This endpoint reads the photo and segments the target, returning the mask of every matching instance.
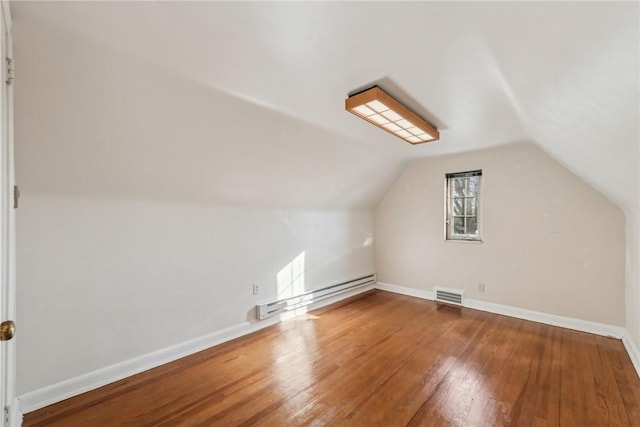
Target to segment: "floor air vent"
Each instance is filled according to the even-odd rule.
[[[455,305],[462,306],[463,304],[464,291],[455,289],[441,288],[435,287],[435,298],[436,302]]]

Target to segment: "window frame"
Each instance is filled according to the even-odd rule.
[[[482,202],[483,176],[482,169],[472,170],[445,174],[445,193],[444,214],[445,218],[444,225],[444,237],[446,241],[463,242],[482,243],[482,210],[481,212]],[[463,201],[470,197],[475,197],[476,201],[476,212],[475,216],[477,224],[477,233],[473,234],[453,234],[453,218],[460,216],[453,214],[451,187],[453,178],[466,178],[476,176],[480,177],[476,191],[474,196],[466,196],[462,197]],[[465,213],[464,211],[463,218],[472,217],[466,215],[466,202],[463,202]]]

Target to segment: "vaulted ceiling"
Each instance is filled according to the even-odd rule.
[[[42,97],[59,96],[58,79],[105,100],[103,114],[112,115],[108,128],[136,117],[142,125],[100,130],[105,140],[83,148],[97,123],[75,123],[73,136],[62,130],[25,130],[24,139],[49,138],[58,131],[58,144],[49,148],[22,146],[24,156],[43,172],[32,176],[30,185],[45,192],[57,186],[73,191],[116,193],[128,181],[131,195],[153,194],[159,184],[177,192],[189,188],[193,197],[212,201],[330,208],[374,205],[409,159],[526,141],[536,144],[624,208],[638,204],[639,86],[638,3],[554,2],[407,2],[230,3],[178,2],[12,2],[18,70],[31,82],[49,79],[36,88],[20,88],[19,73],[15,93],[39,90]],[[346,95],[376,82],[440,128],[442,140],[414,147],[343,111]],[[52,163],[62,150],[86,155],[83,161],[70,169],[62,158]],[[117,168],[119,177],[106,178],[95,171]],[[84,102],[77,93],[62,109]]]

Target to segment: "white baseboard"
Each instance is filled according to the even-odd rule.
[[[16,405],[16,412],[20,415],[28,413],[63,400],[148,370],[173,361],[275,324],[292,316],[285,314],[260,321],[252,322],[245,322],[210,334],[193,339],[150,353],[109,366],[23,394],[17,398],[20,405]],[[335,303],[339,301],[374,289],[374,285],[368,285],[350,292],[339,295],[306,307],[309,311]]]
[[[622,341],[632,362],[639,377],[640,377],[640,351],[633,341],[627,330],[622,338]]]
[[[12,416],[11,426],[21,426],[22,415],[74,396],[153,368],[278,323],[287,316],[278,316],[254,323],[246,322],[200,337],[106,367],[54,384],[18,396]],[[543,313],[475,300],[466,299],[466,307],[514,317],[597,334],[621,338],[640,377],[640,353],[624,328]],[[320,308],[368,291],[374,288],[429,300],[434,300],[434,293],[430,291],[377,282],[375,286],[371,285],[322,301],[307,308],[309,310]]]
[[[392,292],[400,294],[430,300],[435,300],[435,295],[433,291],[419,289],[400,286],[382,282],[377,282],[375,288],[382,290]]]
[[[567,317],[514,307],[466,298],[464,303],[464,307],[522,319],[589,333],[621,339],[631,359],[637,373],[640,377],[640,353],[634,344],[626,329],[622,327]],[[376,289],[388,291],[429,300],[434,300],[434,293],[430,291],[400,286],[381,282],[376,283]]]
[[[613,337],[619,339],[623,337],[626,331],[623,327],[572,318],[541,312],[477,300],[471,299],[466,299],[464,303],[465,307],[493,313],[517,318],[551,325],[593,334]]]
[[[225,342],[277,322],[277,318],[269,321],[251,324],[247,322],[187,341],[150,353],[112,365],[26,393],[18,397],[21,412],[27,413],[82,393],[178,359],[205,349],[217,344]]]
[[[625,335],[626,330],[622,327],[566,317],[504,305],[466,298],[464,301],[464,307],[537,322],[605,336],[609,336],[620,339]],[[377,282],[376,288],[382,290],[388,291],[430,300],[436,299],[432,291],[400,286],[382,282]]]

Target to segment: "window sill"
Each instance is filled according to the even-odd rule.
[[[451,239],[445,238],[445,242],[451,242],[466,243],[479,244],[483,243],[483,240],[471,239]]]

